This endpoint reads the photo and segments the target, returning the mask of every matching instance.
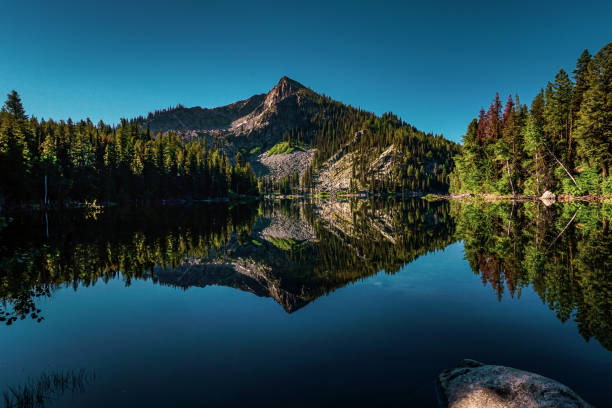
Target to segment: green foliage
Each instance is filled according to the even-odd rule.
[[[294,173],[288,174],[277,180],[266,177],[261,181],[260,192],[267,194],[279,194],[288,195],[300,192],[299,188],[300,186],[299,174],[296,172],[292,172]]]
[[[578,151],[591,166],[597,166],[601,168],[604,177],[608,176],[609,167],[612,163],[612,43],[607,43],[593,58],[588,64],[585,75],[585,88],[581,105],[577,117],[575,136],[578,143]]]
[[[312,166],[304,174],[300,183],[305,190],[312,188],[314,174],[333,156],[338,155],[351,154],[353,164],[351,170],[351,186],[365,186],[372,192],[381,193],[409,191],[444,192],[448,190],[449,175],[453,167],[452,156],[457,153],[458,145],[438,135],[428,134],[418,130],[391,113],[387,113],[379,117],[372,113],[348,106],[304,88],[298,92],[304,107],[302,113],[305,120],[297,126],[284,134],[283,141],[297,147],[308,146],[316,150]],[[393,145],[392,163],[390,171],[380,174],[370,171],[370,164]]]
[[[266,239],[276,247],[282,250],[287,251],[291,251],[297,244],[297,242],[290,238],[269,237]]]
[[[259,152],[262,148],[262,146],[257,146],[253,148],[249,151],[250,156],[251,155],[253,155]]]
[[[599,171],[599,169],[591,167],[586,167],[575,177],[576,185],[567,177],[561,178],[565,174],[557,170],[557,174],[561,179],[562,187],[562,192],[568,194],[577,196],[589,194],[596,194],[609,195],[612,193],[610,190],[610,177],[603,179]]]
[[[593,57],[585,50],[578,61],[574,83],[564,70],[560,70],[551,83],[534,98],[530,110],[509,98],[502,117],[499,113],[500,109],[499,98],[495,99],[486,113],[482,110],[479,117],[471,122],[464,138],[461,153],[455,157],[456,167],[451,177],[451,191],[483,193],[490,192],[505,194],[510,193],[541,195],[546,190],[575,195],[601,194],[612,163],[612,43],[608,43]],[[586,170],[581,171],[586,163]]]
[[[231,191],[237,194],[257,194],[257,181],[248,163],[240,159],[233,166],[225,155],[208,147],[204,141],[184,141],[171,132],[154,136],[149,131],[125,120],[114,128],[101,122],[95,125],[90,121],[71,122],[38,121],[34,118],[28,119],[15,92],[10,94],[0,115],[0,182],[0,201],[13,206],[27,203],[60,204],[69,202],[101,201],[142,201],[166,199],[204,199],[212,197],[227,197]]]
[[[588,168],[580,173],[576,178],[576,180],[578,187],[583,194],[601,194],[601,189],[600,185],[602,181],[597,169],[593,168]]]
[[[268,150],[267,154],[270,156],[281,154],[288,154],[293,152],[297,147],[293,145],[289,142],[284,141],[278,143]]]
[[[602,180],[601,185],[602,194],[608,196],[612,196],[612,176],[609,176]]]

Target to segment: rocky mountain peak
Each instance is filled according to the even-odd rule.
[[[267,95],[264,103],[267,108],[290,96],[294,95],[301,89],[305,88],[302,84],[285,76],[283,76],[270,92]]]

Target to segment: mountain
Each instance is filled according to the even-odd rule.
[[[278,115],[269,121],[274,114],[280,111],[283,115],[292,114],[296,106],[296,96],[299,90],[306,88],[302,85],[284,76],[273,89],[266,94],[258,94],[246,99],[228,105],[210,109],[198,107],[186,108],[181,105],[177,107],[150,113],[146,119],[138,117],[137,121],[143,126],[147,126],[153,131],[160,131],[165,132],[171,130],[181,134],[193,132],[201,132],[215,134],[222,132],[237,134],[249,133],[256,129],[263,127],[279,119]],[[287,99],[291,101],[283,102]]]
[[[448,187],[448,175],[452,169],[452,155],[458,151],[458,145],[439,136],[422,132],[390,113],[380,116],[341,103],[315,92],[296,81],[285,76],[266,94],[259,94],[232,104],[211,109],[198,107],[187,108],[183,106],[158,111],[134,120],[139,126],[158,132],[173,132],[185,139],[205,139],[209,146],[220,149],[233,159],[238,153],[249,162],[258,177],[262,178],[264,190],[268,191],[280,188],[285,190],[306,189],[332,192],[363,191],[445,191]]]

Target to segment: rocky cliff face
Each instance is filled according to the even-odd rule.
[[[137,119],[138,123],[144,127],[148,126],[153,132],[162,132],[173,131],[185,138],[204,138],[211,145],[221,149],[232,159],[239,151],[250,161],[257,176],[268,176],[276,180],[295,171],[301,174],[312,163],[313,151],[299,152],[308,154],[298,154],[299,160],[295,160],[295,154],[280,154],[271,161],[266,151],[282,140],[284,133],[305,123],[308,119],[309,95],[315,94],[311,91],[300,92],[307,89],[296,81],[285,76],[266,94],[255,95],[247,99],[225,106],[209,109],[199,107],[187,108],[180,106],[176,108],[156,112],[145,118]]]
[[[362,185],[359,180],[353,177],[353,170],[356,160],[355,153],[350,152],[349,146],[347,144],[323,164],[314,178],[315,191],[320,192],[327,192],[331,194],[335,194],[348,191],[363,192],[369,188],[365,185]],[[365,171],[367,180],[377,179],[382,180],[390,176],[393,169],[394,162],[398,153],[394,145],[391,145],[379,155],[371,160]],[[355,134],[354,140],[357,140],[365,132],[361,131]]]

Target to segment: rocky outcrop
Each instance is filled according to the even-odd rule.
[[[302,119],[299,111],[300,99],[298,96],[298,92],[305,87],[299,83],[285,76],[266,94],[265,99],[248,114],[233,121],[231,125],[231,130],[236,134],[248,134],[254,131],[265,128],[265,134],[272,134],[275,140],[280,139],[284,130],[294,127]]]
[[[312,162],[314,157],[315,152],[314,148],[309,150],[298,150],[291,153],[269,155],[267,151],[259,155],[252,166],[257,175],[267,177],[275,181],[279,180],[284,176],[288,174],[298,173],[300,178]]]
[[[279,81],[275,87],[268,93],[264,101],[264,106],[267,108],[272,108],[280,102],[285,99],[293,96],[297,94],[300,90],[305,88],[304,86],[296,81],[291,79],[284,75]]]
[[[508,367],[496,365],[487,365],[473,360],[465,359],[457,367],[443,371],[438,377],[437,383],[439,403],[441,407],[460,408],[554,408],[560,407],[569,408],[586,408],[591,406],[579,397],[576,393],[566,386],[554,380],[532,373]]]
[[[334,195],[338,193],[346,193],[350,191],[366,193],[367,187],[362,185],[356,177],[354,179],[353,170],[355,157],[354,153],[350,152],[350,147],[359,141],[359,139],[365,135],[365,130],[356,132],[351,142],[346,144],[323,164],[315,176],[314,180],[315,190],[321,192],[326,192]],[[365,179],[370,180],[385,180],[391,175],[395,161],[397,150],[393,144],[379,154],[371,159],[365,171]]]
[[[352,152],[338,157],[334,157],[326,162],[320,169],[316,175],[314,181],[316,191],[326,192],[334,195],[339,192],[348,192],[351,186],[352,166]]]

